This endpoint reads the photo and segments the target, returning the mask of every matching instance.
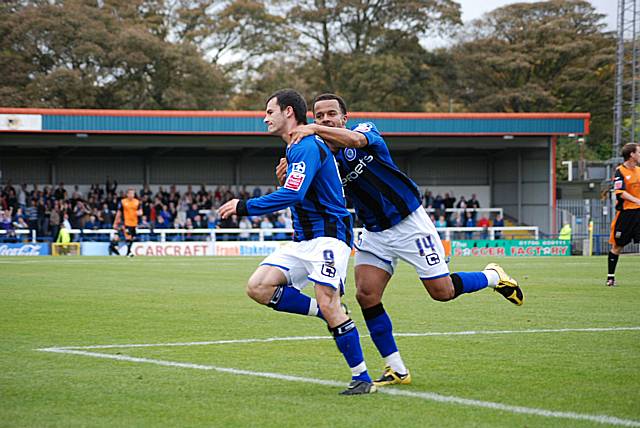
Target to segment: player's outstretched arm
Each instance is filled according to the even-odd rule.
[[[293,129],[290,133],[292,144],[295,144],[306,136],[315,134],[321,137],[328,144],[334,148],[362,148],[368,144],[368,139],[361,133],[344,128],[330,127],[316,124],[300,125]]]

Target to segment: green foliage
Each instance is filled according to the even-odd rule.
[[[449,34],[460,27],[460,7],[453,0],[263,0],[4,0],[0,7],[0,106],[156,109],[262,109],[265,97],[281,87],[295,87],[309,98],[327,90],[345,97],[351,110],[386,111],[591,112],[591,132],[585,149],[586,157],[610,157],[615,45],[614,36],[604,30],[602,18],[586,0],[563,0],[512,4],[495,10],[469,26],[453,46],[427,51],[425,42],[432,33]],[[560,161],[572,151],[562,140],[559,147]]]
[[[62,2],[45,2],[31,1],[2,7],[1,16],[11,15],[12,19],[0,19],[0,73],[8,77],[0,82],[0,105],[32,107],[97,108],[163,109],[206,109],[224,106],[228,80],[217,67],[206,63],[194,47],[187,44],[171,44],[160,37],[164,32],[161,15],[149,12],[156,9],[158,3],[141,0],[92,2],[78,0],[70,0]]]
[[[594,153],[603,154],[610,145],[615,63],[615,40],[612,34],[604,32],[603,16],[596,13],[592,5],[585,1],[554,0],[546,2],[513,4],[495,10],[479,20],[451,51],[457,70],[458,94],[469,111],[528,112],[588,112],[592,113],[591,134],[588,143]]]
[[[101,426],[276,427],[290,426],[513,427],[552,427],[604,426],[593,422],[517,414],[502,410],[383,394],[361,397],[340,397],[336,387],[209,371],[41,352],[35,350],[43,347],[184,342],[319,335],[323,340],[160,347],[93,349],[87,351],[321,379],[347,383],[351,374],[321,320],[275,312],[248,299],[243,287],[260,258],[217,257],[213,258],[0,257],[3,279],[0,283],[0,416],[3,426]],[[398,337],[397,343],[413,376],[413,385],[396,388],[415,393],[423,392],[520,406],[640,420],[640,405],[637,387],[640,382],[639,331],[596,331],[409,337]],[[429,298],[413,269],[401,262],[385,294],[385,307],[393,320],[395,333],[408,333],[620,327],[640,326],[640,263],[623,255],[618,265],[618,288],[605,288],[606,264],[605,257],[554,257],[501,258],[500,263],[520,281],[527,298],[523,307],[513,306],[496,293],[486,289],[443,304]],[[366,361],[372,375],[380,374],[383,364],[368,335],[354,296],[353,272],[350,268],[345,298],[361,335]],[[453,258],[452,270],[473,272],[491,260],[485,258]]]

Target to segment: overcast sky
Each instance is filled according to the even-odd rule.
[[[517,1],[511,0],[456,0],[461,6],[463,22],[469,21],[480,17],[485,13],[493,10],[497,8],[508,4],[525,2],[530,3],[536,2],[536,0],[521,0]],[[596,9],[600,13],[607,15],[605,21],[611,30],[615,30],[616,26],[617,0],[591,0],[590,2]]]

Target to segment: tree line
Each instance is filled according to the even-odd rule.
[[[284,86],[294,87],[309,96],[328,91],[343,95],[353,111],[503,112],[591,112],[591,133],[587,145],[587,158],[610,156],[615,66],[615,34],[607,31],[601,14],[586,0],[559,0],[512,4],[495,10],[467,25],[462,24],[459,4],[452,0],[75,0],[4,0],[0,5],[0,105],[8,107],[101,108],[116,109],[263,109],[265,96]],[[436,36],[451,40],[445,47],[432,48],[428,43]],[[576,147],[567,141],[560,149],[560,157],[569,156]]]

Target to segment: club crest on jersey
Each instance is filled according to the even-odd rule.
[[[354,131],[359,132],[367,132],[371,131],[372,127],[372,124],[370,123],[359,123],[356,128],[353,129]]]
[[[284,185],[284,188],[295,191],[299,191],[303,183],[305,178],[305,174],[293,171],[289,175]]]
[[[618,190],[622,189],[623,185],[623,181],[621,180],[615,180],[614,185],[614,189],[617,190]]]
[[[356,155],[356,150],[352,148],[346,148],[344,151],[344,155],[347,161],[352,161],[355,159]]]
[[[292,172],[303,174],[305,173],[306,167],[305,162],[298,162],[292,164]]]

